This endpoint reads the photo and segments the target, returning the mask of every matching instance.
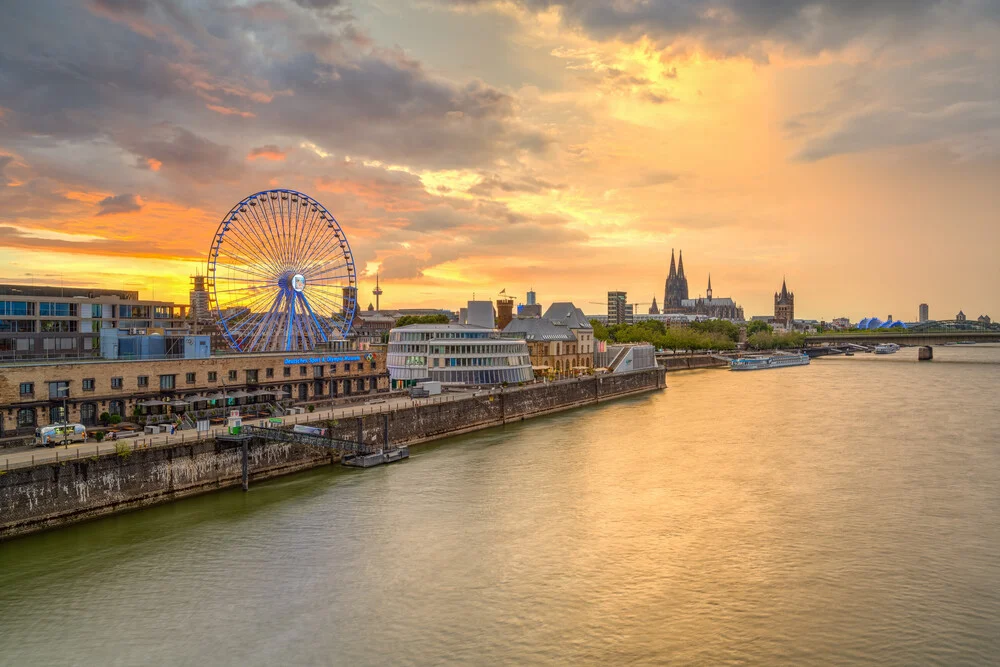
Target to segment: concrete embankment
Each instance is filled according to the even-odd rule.
[[[675,355],[658,357],[658,362],[669,372],[707,368],[726,368],[730,365],[728,361],[708,355]]]
[[[136,450],[123,455],[109,454],[0,472],[0,539],[7,538],[241,484],[241,450],[234,444],[212,440]],[[329,428],[334,438],[357,440],[359,432],[366,443],[382,443],[387,414],[390,440],[394,444],[415,444],[636,394],[665,388],[664,373],[657,369],[571,381],[536,385],[440,403],[432,401],[388,412],[315,425]],[[254,441],[249,450],[249,479],[258,481],[338,461],[329,449],[296,444]]]

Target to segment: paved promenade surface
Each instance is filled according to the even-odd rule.
[[[193,430],[178,431],[174,434],[144,435],[112,441],[108,440],[98,443],[93,438],[84,443],[70,443],[66,446],[60,445],[54,448],[37,447],[29,450],[0,455],[0,470],[29,466],[36,464],[70,460],[115,452],[117,445],[124,444],[133,449],[179,444],[201,440],[225,433],[224,426],[217,426],[206,432],[199,433]],[[424,399],[397,398],[381,399],[374,397],[368,403],[340,408],[319,409],[313,412],[280,417],[282,425],[311,422],[333,419],[344,419],[358,416],[381,413],[423,404],[430,404],[460,400],[477,392],[469,392],[444,394]],[[243,419],[243,424],[259,426],[269,424],[269,418]],[[486,389],[480,393],[489,393]]]

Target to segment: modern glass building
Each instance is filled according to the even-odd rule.
[[[416,324],[390,330],[387,365],[393,389],[413,386],[420,380],[430,380],[453,385],[479,385],[526,382],[534,379],[527,344],[524,340],[501,339],[498,332],[489,328],[458,324]]]

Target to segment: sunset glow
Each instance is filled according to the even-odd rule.
[[[345,229],[359,267],[363,307],[379,270],[383,307],[457,307],[468,298],[536,289],[542,302],[571,300],[596,313],[609,289],[627,290],[637,303],[661,298],[671,250],[683,248],[693,298],[703,291],[710,271],[716,294],[734,297],[750,314],[766,314],[784,276],[798,297],[797,315],[819,319],[873,315],[915,319],[918,302],[930,302],[935,316],[999,314],[1000,180],[1000,16],[987,1],[848,4],[818,0],[781,3],[782,11],[719,0],[651,4],[518,0],[273,1],[242,3],[125,3],[95,0],[87,3],[23,2],[8,10],[0,48],[0,233],[2,282],[107,286],[187,302],[188,276],[203,270],[212,235],[229,208],[246,195],[275,186],[303,190],[323,202]]]

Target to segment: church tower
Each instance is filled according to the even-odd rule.
[[[780,293],[775,292],[774,299],[774,319],[779,322],[783,323],[786,328],[791,328],[794,320],[794,294],[788,291],[784,278]]]
[[[713,300],[712,299],[712,294],[711,277],[709,272],[708,280],[708,284],[706,292],[706,299],[709,301]]]

